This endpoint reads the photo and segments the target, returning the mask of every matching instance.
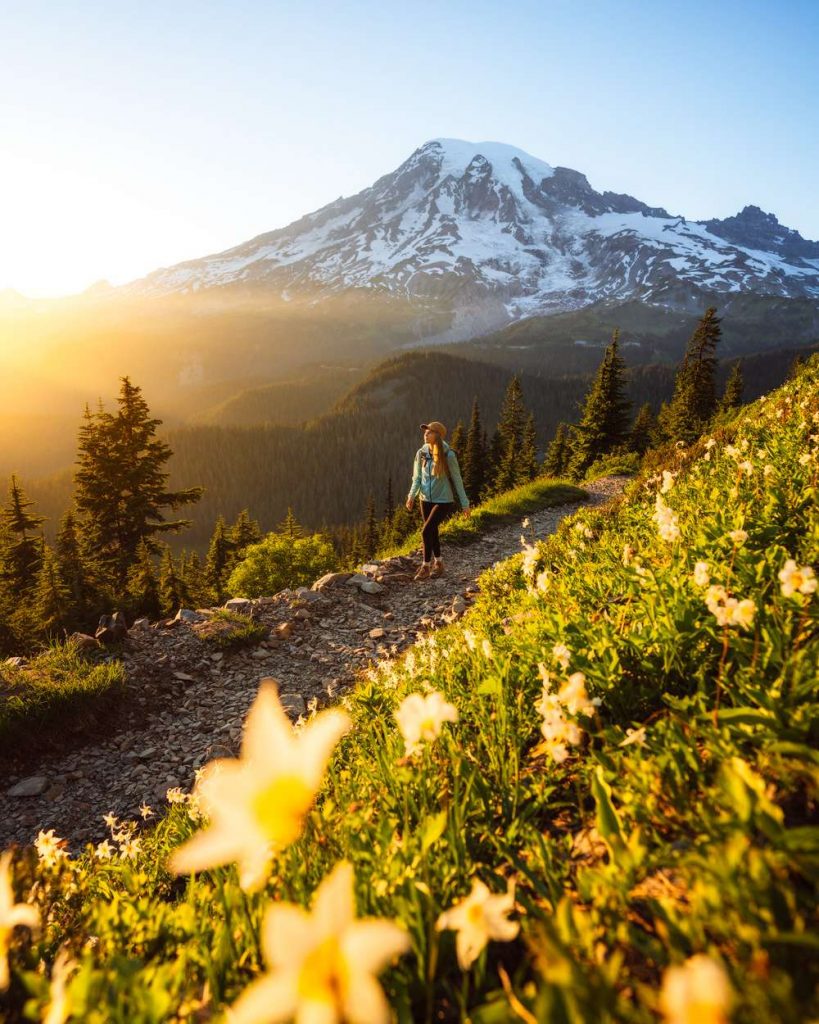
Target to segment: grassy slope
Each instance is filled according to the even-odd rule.
[[[819,365],[812,369],[722,430],[710,455],[703,443],[680,455],[679,475],[663,498],[678,518],[681,539],[663,540],[653,519],[657,482],[639,483],[616,508],[582,511],[539,547],[525,577],[520,555],[484,575],[482,599],[466,618],[379,671],[347,700],[356,726],[333,759],[324,789],[300,840],[276,859],[265,897],[243,897],[231,869],[213,871],[187,884],[171,881],[160,866],[165,853],[196,827],[178,805],[144,841],[137,859],[68,864],[38,891],[51,916],[44,938],[27,953],[12,953],[17,971],[69,940],[84,964],[73,991],[82,1020],[157,1020],[231,1003],[260,969],[256,934],[267,898],[307,901],[334,863],[346,856],[355,866],[359,912],[400,918],[411,932],[413,949],[383,980],[401,1021],[459,1018],[467,1011],[475,1023],[514,1019],[501,968],[519,1006],[540,1021],[655,1021],[661,972],[698,951],[724,964],[735,993],[737,1022],[799,1021],[815,1015],[816,889],[819,871],[814,813],[819,789],[816,619],[817,596],[786,597],[777,576],[788,558],[815,565],[819,535],[816,513]],[[452,935],[433,930],[439,912],[467,893],[474,875],[498,892],[514,877],[521,936],[508,944],[491,944],[464,978],[455,961]],[[539,665],[559,682],[579,670],[601,705],[595,719],[578,718],[584,738],[561,764],[540,751]],[[459,708],[460,720],[420,756],[406,760],[392,714],[406,693],[438,688]],[[756,606],[750,627],[719,627],[692,575],[696,561],[706,561],[713,581]],[[569,648],[569,665],[562,668],[554,644]],[[623,743],[637,727],[646,729],[642,742]],[[748,533],[743,544],[727,536],[740,528]]]

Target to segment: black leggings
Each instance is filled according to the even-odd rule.
[[[440,558],[441,553],[439,535],[439,525],[449,517],[454,509],[454,502],[433,503],[421,500],[421,510],[424,522],[422,528],[423,558],[425,562],[430,562],[432,557]]]

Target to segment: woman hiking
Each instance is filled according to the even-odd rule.
[[[456,454],[445,441],[446,427],[439,421],[421,424],[420,430],[424,431],[424,443],[415,456],[413,477],[410,491],[406,501],[406,508],[411,511],[415,498],[420,494],[421,499],[423,556],[423,562],[414,578],[418,580],[441,576],[444,570],[439,537],[439,526],[455,509],[456,495],[464,516],[470,515],[469,501],[464,488]]]

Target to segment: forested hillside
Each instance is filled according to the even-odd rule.
[[[379,510],[384,506],[390,476],[394,495],[402,495],[408,489],[412,458],[421,441],[418,423],[429,418],[440,418],[452,431],[459,419],[468,426],[473,398],[478,397],[483,424],[491,436],[510,377],[510,369],[435,351],[409,353],[383,363],[339,401],[332,411],[302,427],[267,424],[253,427],[197,426],[162,431],[174,455],[170,463],[172,487],[204,486],[204,497],[191,514],[194,526],[172,542],[204,552],[218,514],[230,520],[247,507],[265,531],[273,528],[292,507],[300,521],[310,528],[360,521],[371,493]],[[520,377],[526,407],[534,413],[538,444],[542,451],[561,421],[576,421],[590,375],[539,376],[527,372]],[[626,378],[634,412],[646,401],[655,409],[672,394],[674,367],[651,365],[630,368]],[[796,351],[784,350],[743,359],[746,401],[784,380]],[[47,519],[46,532],[51,537],[56,523],[71,501],[71,473],[67,471],[53,478],[26,483],[27,492]],[[731,367],[723,364],[717,373],[720,388]],[[594,349],[594,366],[600,361],[602,349]],[[255,395],[252,408],[262,410]],[[236,408],[230,416],[244,415]]]

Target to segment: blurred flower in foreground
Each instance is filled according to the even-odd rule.
[[[347,1020],[356,1024],[388,1024],[391,1018],[390,1008],[375,976],[393,959],[408,950],[410,944],[408,934],[394,922],[377,919],[355,920],[353,868],[348,862],[340,862],[321,884],[314,897],[311,914],[294,904],[276,902],[267,909],[263,923],[261,941],[269,972],[250,985],[227,1014],[231,1024],[274,1024],[295,1019],[298,1023],[331,1024]]]
[[[15,904],[11,878],[12,851],[6,851],[0,858],[0,992],[6,991],[9,984],[9,975],[7,954],[14,928],[18,926],[24,926],[32,930],[39,928],[40,919],[39,912],[35,906],[25,903]]]
[[[667,1024],[726,1024],[732,999],[732,991],[724,968],[705,954],[697,954],[680,966],[671,966],[664,972],[659,1004]]]
[[[781,593],[786,597],[791,597],[797,592],[806,595],[816,592],[817,582],[812,567],[798,567],[795,559],[787,559],[784,568],[778,573],[781,585]]]
[[[436,930],[455,930],[458,963],[466,971],[479,955],[490,939],[498,941],[510,941],[518,935],[520,924],[508,920],[507,915],[514,910],[514,884],[509,882],[506,893],[493,895],[482,881],[474,879],[471,894],[462,901],[440,915],[436,924]]]
[[[288,846],[300,836],[304,819],[321,784],[328,759],[337,742],[351,727],[351,719],[343,712],[333,709],[321,712],[296,733],[280,704],[274,680],[262,680],[259,692],[249,712],[239,759],[223,759],[209,763],[196,784],[195,795],[211,825],[173,853],[168,864],[174,873],[188,873],[238,861],[240,886],[251,891],[262,887],[273,850]]]
[[[50,999],[42,1020],[42,1024],[63,1024],[71,1016],[71,1000],[65,986],[70,975],[77,967],[77,963],[70,956],[68,950],[63,948],[58,953],[52,968],[52,974],[50,990]]]
[[[405,742],[405,752],[408,757],[413,754],[426,742],[433,742],[440,734],[444,721],[456,722],[458,718],[458,712],[454,705],[446,701],[440,692],[435,691],[426,695],[415,693],[405,698],[395,714],[399,729]]]

